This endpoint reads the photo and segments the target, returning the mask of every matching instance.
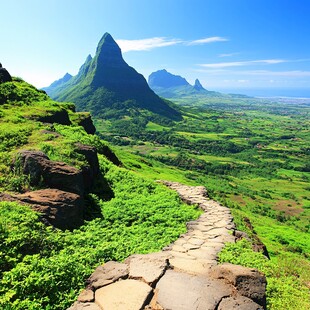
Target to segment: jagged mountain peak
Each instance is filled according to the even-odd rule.
[[[171,119],[178,120],[182,119],[181,113],[164,100],[154,93],[149,87],[144,77],[126,63],[122,56],[121,50],[113,38],[109,33],[105,33],[99,42],[94,57],[88,56],[85,62],[81,67],[77,76],[73,77],[64,87],[58,88],[53,92],[49,93],[53,98],[62,101],[70,101],[74,102],[79,110],[84,110],[91,111],[93,115],[105,113],[112,107],[117,106],[117,109],[124,110],[125,105],[130,104],[136,108],[142,110],[148,110],[152,112]]]
[[[198,91],[202,90],[206,90],[205,89],[200,82],[199,79],[196,79],[194,85],[194,89],[198,90]]]
[[[110,65],[117,64],[119,65],[125,63],[122,56],[121,50],[117,43],[116,42],[110,34],[106,32],[103,36],[99,42],[96,50],[96,54],[94,58],[95,59],[96,59],[101,63],[103,63],[107,65],[110,64]]]

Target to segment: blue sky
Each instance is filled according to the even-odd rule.
[[[286,89],[310,89],[310,0],[146,0],[83,0],[9,0],[0,0],[1,15],[0,22],[0,61],[14,76],[19,76],[38,87],[46,86],[66,73],[76,74],[88,54],[94,55],[97,44],[104,33],[109,32],[122,48],[124,60],[147,78],[151,72],[164,68],[173,73],[184,76],[192,84],[197,77],[209,90]]]

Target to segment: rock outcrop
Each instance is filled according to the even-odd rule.
[[[82,171],[77,169],[62,162],[51,161],[43,152],[37,151],[22,151],[17,155],[17,159],[15,161],[15,165],[20,165],[23,174],[29,175],[30,179],[30,183],[33,185],[39,185],[39,182],[42,180],[45,185],[51,188],[55,188],[78,194],[79,195],[83,195],[85,190]],[[98,169],[99,165],[93,169]]]
[[[229,264],[217,265],[216,255],[224,245],[224,242],[234,242],[235,238],[230,233],[234,228],[232,218],[228,209],[207,198],[207,193],[204,187],[192,187],[170,182],[164,182],[178,192],[183,201],[192,204],[197,204],[205,211],[198,220],[187,223],[188,232],[160,252],[142,255],[132,255],[122,263],[110,261],[98,267],[86,282],[87,287],[79,296],[77,300],[68,310],[104,309],[123,310],[165,310],[220,310],[265,310],[265,296],[266,280],[264,276],[256,270]]]
[[[9,72],[4,68],[3,69],[1,62],[0,65],[0,83],[3,83],[12,81],[12,78]]]
[[[81,112],[80,113],[76,113],[79,117],[79,118],[77,122],[78,125],[83,127],[85,131],[89,134],[95,134],[96,130],[96,128],[93,123],[91,116],[89,113],[85,113]]]
[[[85,202],[84,197],[93,187],[96,179],[101,179],[97,154],[97,150],[91,146],[80,144],[76,144],[76,152],[84,156],[86,163],[80,170],[61,162],[52,161],[43,152],[37,151],[23,151],[19,152],[12,166],[16,173],[24,174],[29,176],[31,186],[48,187],[40,190],[32,191],[21,194],[0,194],[0,200],[11,201],[16,201],[20,203],[30,205],[36,211],[40,212],[44,222],[60,229],[73,229],[82,225],[86,216],[85,211]]]
[[[71,122],[69,118],[68,112],[65,110],[59,110],[61,111],[56,111],[47,115],[38,117],[37,120],[46,123],[57,123],[63,125],[71,125]]]

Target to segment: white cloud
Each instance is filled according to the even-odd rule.
[[[227,53],[219,54],[218,57],[232,57],[233,56],[241,54],[237,52],[234,53]]]
[[[170,39],[163,37],[155,37],[151,38],[135,40],[116,40],[117,44],[121,47],[122,52],[137,51],[147,51],[156,48],[174,45],[182,43],[184,41],[177,39]]]
[[[266,60],[260,60],[244,61],[226,62],[214,63],[204,64],[200,64],[200,66],[208,68],[215,68],[213,69],[232,67],[242,66],[246,66],[256,64],[277,64],[287,62],[286,60],[278,59],[268,59]]]
[[[199,45],[211,43],[215,42],[228,41],[228,39],[220,37],[212,37],[200,39],[199,40],[187,41],[182,40],[173,38],[171,39],[164,37],[155,37],[151,38],[132,40],[127,40],[123,39],[115,40],[120,47],[123,53],[131,51],[148,51],[157,48],[175,45],[179,44],[190,45]]]
[[[207,44],[217,42],[229,41],[227,40],[229,39],[225,38],[216,36],[214,37],[210,37],[197,40],[189,41],[185,44],[190,45],[196,45]]]

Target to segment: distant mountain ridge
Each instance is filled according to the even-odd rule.
[[[121,50],[117,44],[109,33],[105,33],[98,45],[95,56],[93,58],[89,55],[76,76],[72,77],[65,82],[61,79],[53,83],[48,87],[44,88],[47,93],[54,99],[60,101],[70,101],[75,103],[78,110],[89,111],[94,115],[103,115],[108,109],[121,110],[128,108],[143,109],[151,112],[174,120],[178,120],[182,119],[181,114],[173,104],[161,98],[151,90],[142,74],[140,74],[126,63],[122,56]]]
[[[164,69],[151,73],[148,79],[148,83],[155,93],[162,97],[169,99],[184,99],[190,97],[204,98],[209,97],[232,97],[230,98],[239,97],[248,97],[244,95],[226,94],[214,91],[210,91],[204,88],[198,79],[196,79],[194,85],[192,85],[184,78],[178,75],[173,74]]]

